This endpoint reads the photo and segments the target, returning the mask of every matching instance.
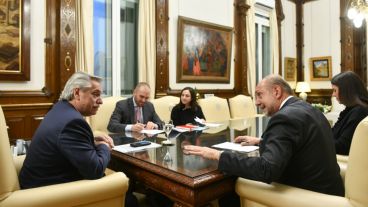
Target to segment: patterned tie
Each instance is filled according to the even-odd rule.
[[[142,123],[141,108],[142,107],[137,107],[139,106],[135,107],[135,113],[136,123]]]

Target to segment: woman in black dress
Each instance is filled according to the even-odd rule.
[[[185,88],[181,90],[180,101],[172,110],[171,113],[171,119],[176,127],[178,125],[183,125],[188,123],[192,123],[194,124],[196,123],[194,119],[197,117],[203,120],[204,122],[205,118],[201,108],[198,104],[196,98],[195,90],[193,88],[189,87],[185,87]]]
[[[361,120],[368,116],[368,93],[365,87],[363,82],[358,75],[351,71],[346,71],[348,72],[343,72],[333,77],[331,81],[333,91],[332,96],[336,97],[337,101],[341,104],[345,105],[346,107],[340,114],[338,120],[332,129],[335,143],[336,153],[343,155],[348,155],[352,139],[355,129]]]

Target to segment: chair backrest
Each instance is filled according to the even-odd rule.
[[[212,122],[225,121],[230,119],[230,114],[227,99],[222,98],[215,96],[212,97],[198,100],[198,104],[200,105],[205,116],[207,122]]]
[[[229,102],[231,118],[243,118],[254,117],[256,114],[256,108],[254,103],[251,97],[249,96],[241,95],[237,95],[237,96],[230,98],[229,97]]]
[[[111,117],[112,113],[114,110],[117,102],[126,98],[122,97],[119,97],[111,96],[113,97],[109,97],[103,98],[103,103],[99,108],[99,109],[95,115],[90,117],[89,120],[90,125],[92,130],[94,134],[103,133],[108,133],[107,126]]]
[[[345,197],[351,200],[359,203],[363,206],[368,206],[368,177],[366,173],[368,172],[368,160],[367,151],[368,141],[367,137],[368,131],[368,117],[367,117],[361,121],[355,130],[353,137],[349,155],[348,163],[346,172],[345,177]]]
[[[14,165],[13,159],[11,153],[9,139],[6,124],[5,117],[1,105],[0,108],[0,176],[1,174],[0,183],[0,201],[9,196],[10,193],[16,190],[19,190],[19,184],[18,179],[17,172]]]
[[[171,119],[171,111],[174,106],[179,103],[180,99],[179,97],[173,96],[163,96],[163,97],[156,99],[151,100],[151,102],[154,106],[156,112],[161,120],[167,122]]]

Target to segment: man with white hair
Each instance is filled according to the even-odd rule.
[[[53,107],[46,115],[34,135],[25,160],[19,176],[20,184],[23,189],[43,186],[74,181],[84,179],[97,179],[102,177],[107,166],[110,160],[110,152],[113,146],[113,140],[108,136],[102,136],[94,137],[90,127],[83,117],[86,116],[95,115],[102,102],[101,95],[102,91],[100,83],[101,79],[81,72],[77,72],[68,80],[58,102]]]

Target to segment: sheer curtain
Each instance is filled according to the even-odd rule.
[[[271,49],[272,73],[275,74],[279,74],[279,45],[278,28],[277,21],[276,10],[274,7],[270,13],[270,21],[271,45]]]
[[[151,98],[154,98],[155,92],[155,76],[156,56],[156,52],[155,48],[156,43],[155,26],[155,0],[140,0],[139,3],[139,10],[138,33],[138,78],[139,82],[144,81],[150,85],[151,89],[151,95],[150,93]]]
[[[249,92],[251,96],[254,96],[255,92],[256,80],[256,68],[255,39],[256,39],[255,34],[255,11],[254,4],[255,6],[254,0],[247,0],[247,4],[251,7],[248,9],[246,21],[247,44],[247,52],[248,68],[247,73],[248,81],[247,79],[248,84]]]
[[[76,58],[75,65],[77,71],[83,71],[92,75],[94,70],[93,39],[93,1],[91,0],[87,1],[83,0],[84,1],[75,1],[76,3]]]

